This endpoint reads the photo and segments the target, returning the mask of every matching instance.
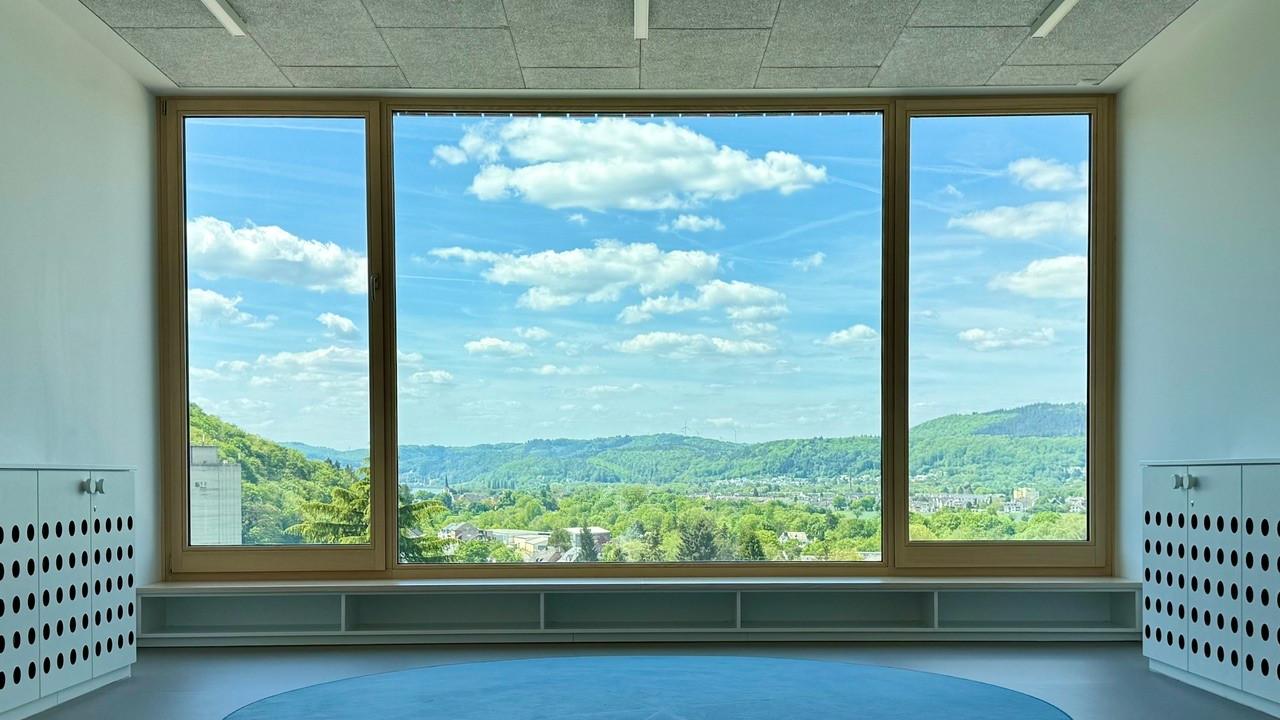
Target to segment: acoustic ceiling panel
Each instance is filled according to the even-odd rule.
[[[411,87],[426,88],[470,88],[503,89],[524,87],[509,32],[504,29],[429,29],[389,28],[382,31],[387,43],[394,53]]]
[[[754,28],[770,28],[778,11],[780,0],[736,0],[729,2],[714,0],[651,0],[650,11],[650,28],[706,29],[711,28],[731,29]]]
[[[957,87],[983,85],[996,71],[1004,60],[1028,34],[1028,28],[922,28],[910,27],[905,29],[872,82],[874,87]]]
[[[1029,38],[1005,62],[1011,65],[1068,64],[1121,64],[1196,1],[1194,0],[1147,0],[1118,3],[1113,0],[1082,0],[1046,38]]]
[[[1074,86],[1082,83],[1095,84],[1105,79],[1116,69],[1116,65],[1034,65],[1016,66],[1006,65],[998,69],[986,84],[993,86]]]
[[[501,0],[468,0],[464,2],[457,0],[364,0],[365,5],[375,24],[380,27],[428,27],[445,28],[502,27],[507,25]]]
[[[117,31],[124,39],[168,77],[181,87],[231,87],[244,88],[289,87],[289,81],[252,38],[232,36],[220,28],[179,29],[125,28]]]
[[[639,67],[625,68],[556,68],[550,67],[542,68],[528,67],[523,69],[525,87],[532,89],[634,89],[639,87]]]
[[[772,67],[859,66],[880,65],[916,6],[917,0],[784,0],[779,9],[763,65]]]
[[[402,88],[407,86],[399,66],[281,66],[281,70],[295,87],[306,88]]]
[[[394,64],[394,60],[360,0],[232,0],[232,5],[263,50],[279,65],[300,66],[332,65],[337,66],[374,66]]]
[[[220,27],[218,22],[198,0],[148,0],[144,3],[137,0],[82,0],[83,4],[93,12],[105,23],[114,28],[137,27],[189,28],[210,27]]]
[[[755,87],[766,89],[804,88],[808,89],[831,88],[864,88],[868,86],[878,70],[878,67],[797,67],[793,68],[761,67]]]
[[[922,0],[907,24],[911,26],[930,27],[1031,26],[1052,0]]]
[[[742,29],[738,30],[653,30],[645,45],[643,63],[641,69],[641,87],[657,89],[695,88],[699,89],[742,88],[753,88],[769,35],[767,30]]]
[[[528,67],[634,67],[639,65],[640,43],[635,38],[632,0],[506,0],[505,7],[521,65]]]

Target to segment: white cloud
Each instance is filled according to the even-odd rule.
[[[524,343],[510,341],[494,337],[485,337],[480,339],[466,342],[464,346],[468,353],[475,354],[503,355],[508,356],[519,356],[529,354],[529,347]]]
[[[948,184],[942,189],[941,194],[957,199],[961,199],[964,197],[964,193],[957,188],[952,184]]]
[[[552,333],[541,327],[537,326],[529,327],[516,327],[515,331],[518,336],[524,339],[534,341],[540,341],[545,340],[551,337]]]
[[[1044,299],[1083,299],[1087,297],[1088,283],[1088,259],[1084,256],[1070,255],[1032,261],[1023,270],[998,275],[989,282],[989,288],[1005,290],[1028,297]]]
[[[545,376],[562,376],[590,374],[598,371],[598,368],[591,366],[579,366],[575,367],[559,366],[552,364],[545,364],[529,371],[535,374]]]
[[[1001,328],[991,329],[972,328],[958,333],[958,339],[979,351],[985,351],[1047,346],[1056,340],[1055,329],[1047,328],[1022,332]]]
[[[215,367],[219,370],[236,373],[241,373],[247,371],[252,365],[244,360],[236,360],[224,361],[226,360],[217,362]]]
[[[950,218],[948,222],[948,228],[970,229],[991,237],[1005,239],[1028,239],[1047,234],[1059,232],[1085,237],[1088,233],[1088,205],[1086,195],[1071,201],[1042,201],[1020,206],[1002,206],[987,210],[982,210]]]
[[[316,320],[326,327],[331,334],[347,337],[355,336],[359,334],[359,330],[354,322],[350,319],[334,313],[326,312],[318,316]]]
[[[469,129],[458,146],[436,151],[455,158],[457,150],[483,163],[468,191],[483,200],[497,200],[513,196],[550,208],[658,210],[693,207],[710,200],[730,200],[748,192],[773,190],[786,195],[826,181],[826,169],[805,162],[792,153],[773,151],[755,159],[745,152],[717,144],[711,139],[671,121],[641,122],[627,118],[601,118],[593,120],[557,117],[524,117],[501,123],[482,123]],[[498,162],[504,153],[509,164]]]
[[[806,272],[810,270],[815,269],[823,265],[826,255],[821,252],[816,252],[808,256],[792,260],[791,265],[796,268]]]
[[[215,370],[211,369],[195,367],[189,367],[188,374],[189,379],[195,381],[216,381],[226,379],[222,375]]]
[[[223,324],[244,326],[256,329],[269,329],[278,318],[272,314],[262,318],[238,309],[243,300],[241,296],[230,298],[212,290],[193,288],[188,291],[188,321],[194,325],[204,324],[215,325]]]
[[[270,355],[264,354],[257,358],[256,364],[260,366],[288,369],[307,369],[324,368],[328,369],[364,367],[368,367],[368,353],[367,349],[337,346],[328,346],[306,351],[293,352],[285,351]]]
[[[741,281],[725,281],[717,279],[699,286],[697,296],[692,298],[679,295],[661,296],[647,298],[637,305],[628,306],[621,311],[618,317],[623,323],[632,324],[646,321],[658,314],[669,315],[692,311],[704,311],[723,306],[728,317],[736,321],[748,322],[772,319],[787,314],[786,297],[783,293],[766,287]]]
[[[734,329],[741,334],[751,336],[770,334],[777,331],[777,327],[775,324],[766,322],[740,322],[734,324]]]
[[[723,222],[714,216],[702,216],[687,214],[681,214],[674,221],[657,226],[661,232],[682,231],[696,233],[710,230],[721,231],[725,229]]]
[[[442,163],[450,165],[458,165],[467,162],[467,153],[459,147],[446,145],[442,145],[434,148],[432,164],[438,164]]]
[[[454,380],[454,375],[446,370],[427,370],[414,373],[409,377],[412,383],[419,384],[451,384]]]
[[[832,332],[826,338],[816,341],[820,344],[835,347],[847,346],[872,342],[879,339],[879,332],[867,325],[859,323],[844,329]]]
[[[613,394],[633,392],[642,389],[643,385],[637,383],[633,383],[625,386],[607,384],[595,385],[587,388],[587,393],[594,395],[607,394]]]
[[[653,332],[636,336],[617,345],[618,350],[625,353],[652,353],[675,358],[703,355],[716,354],[736,356],[758,355],[774,352],[773,346],[763,342],[751,340],[735,340],[701,334],[689,334],[673,332]]]
[[[529,288],[518,299],[519,306],[537,310],[549,310],[582,302],[616,301],[623,291],[633,287],[647,295],[682,284],[699,282],[713,275],[720,261],[717,255],[700,251],[662,251],[657,245],[649,243],[624,244],[611,240],[601,240],[593,247],[562,251],[548,250],[530,254],[494,253],[455,247],[430,250],[430,255],[442,259],[458,260],[470,264],[484,263],[490,265],[482,274],[488,281],[502,285],[515,284]]]
[[[334,243],[303,239],[277,226],[261,226],[249,225],[239,228],[213,217],[199,217],[187,222],[187,254],[189,266],[195,274],[206,278],[237,277],[298,286],[319,292],[338,291],[360,295],[367,291],[367,262],[364,256]]]
[[[582,226],[588,224],[588,219],[583,213],[574,213],[568,216],[567,220],[572,223]]]
[[[1033,190],[1050,190],[1054,191],[1083,189],[1088,187],[1088,165],[1085,161],[1074,167],[1051,159],[1048,160],[1034,157],[1017,159],[1009,164],[1008,171],[1018,185]]]
[[[717,428],[726,427],[735,427],[739,425],[735,418],[728,417],[718,417],[714,418],[708,418],[704,421],[710,425]]]

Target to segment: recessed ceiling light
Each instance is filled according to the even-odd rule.
[[[200,0],[207,9],[232,36],[242,37],[246,35],[244,23],[238,15],[226,0]]]
[[[649,0],[634,0],[634,38],[639,40],[648,38],[649,30]]]
[[[1031,37],[1045,38],[1077,4],[1080,0],[1053,0],[1032,26]]]

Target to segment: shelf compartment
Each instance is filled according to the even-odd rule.
[[[545,630],[665,630],[734,629],[736,625],[736,597],[734,592],[625,592],[549,592],[544,595]]]
[[[1135,592],[1039,591],[974,591],[958,590],[938,592],[938,628],[948,630],[1011,630],[1079,632],[1084,631],[1134,632],[1137,628],[1137,609]]]
[[[869,630],[925,629],[933,627],[933,593],[926,591],[876,591],[836,592],[819,591],[803,592],[769,591],[765,592],[742,592],[741,597],[741,625],[743,629],[760,630]]]
[[[540,630],[540,599],[538,593],[440,593],[418,594],[395,593],[391,594],[354,594],[346,596],[345,630],[355,632],[470,632]]]
[[[292,594],[259,595],[142,596],[142,634],[150,636],[207,636],[333,633],[341,630],[341,596],[337,594]]]

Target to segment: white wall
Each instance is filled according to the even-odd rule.
[[[1135,58],[1118,101],[1119,168],[1118,499],[1119,550],[1116,573],[1136,578],[1140,568],[1140,462],[1170,459],[1280,457],[1280,44],[1274,35],[1280,27],[1280,3],[1276,0],[1202,0]]]
[[[0,2],[0,464],[51,463],[91,466],[99,463],[137,467],[139,580],[154,581],[159,573],[159,553],[155,383],[156,327],[153,177],[153,100],[144,88],[39,2]]]

